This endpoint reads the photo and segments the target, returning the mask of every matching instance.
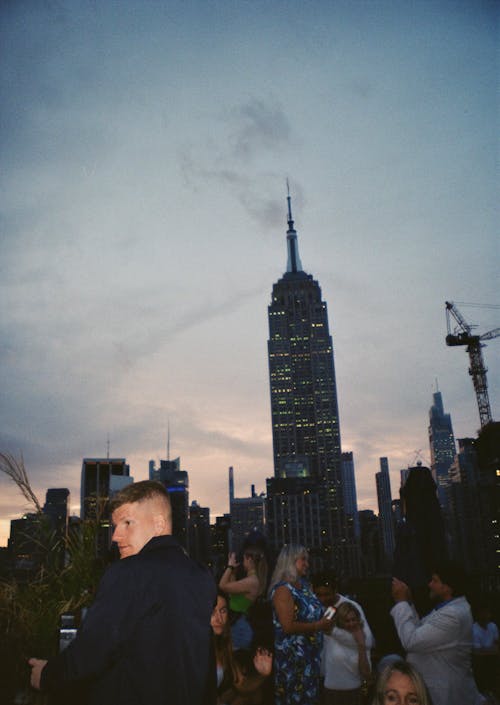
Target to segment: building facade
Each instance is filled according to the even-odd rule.
[[[134,481],[130,474],[130,469],[125,458],[84,458],[82,463],[81,484],[81,520],[96,522],[98,526],[96,533],[96,555],[105,560],[111,546],[112,529],[109,511],[109,499],[118,491]]]
[[[211,549],[210,530],[210,511],[208,507],[201,507],[196,501],[192,501],[189,510],[188,539],[189,551],[191,558],[206,565],[210,562]]]
[[[454,461],[456,451],[455,441],[450,414],[444,412],[441,392],[437,391],[433,395],[433,404],[429,411],[429,421],[428,432],[431,461],[431,471],[437,486],[438,496],[441,507],[446,516],[448,510],[449,469]]]
[[[394,552],[395,544],[394,520],[392,508],[392,500],[388,460],[385,456],[380,458],[380,471],[375,474],[378,505],[380,524],[380,530],[382,542],[382,552],[385,558],[385,563],[388,568],[391,564]]]

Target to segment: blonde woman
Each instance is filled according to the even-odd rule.
[[[361,687],[364,681],[368,679],[371,673],[370,652],[371,643],[367,643],[360,612],[354,604],[346,601],[339,606],[334,619],[334,627],[329,635],[325,635],[323,662],[325,677],[325,705],[361,705],[362,699]]]
[[[233,620],[231,631],[234,649],[248,649],[252,645],[253,631],[248,619],[248,612],[257,599],[265,593],[268,571],[266,558],[262,550],[256,547],[248,547],[244,549],[242,565],[245,575],[242,579],[237,579],[236,571],[239,566],[237,562],[235,553],[230,553],[228,557],[228,563],[219,582],[219,588],[230,596],[230,601],[229,605]]]
[[[397,660],[385,668],[381,673],[377,681],[376,688],[376,693],[372,705],[433,705],[422,677],[416,669],[404,660]]]
[[[323,616],[324,609],[306,578],[309,566],[308,554],[304,546],[288,545],[281,550],[271,581],[270,595],[273,607],[273,621],[275,632],[275,705],[316,705],[319,699],[321,650],[323,641],[323,631],[329,631],[332,627],[332,620]]]

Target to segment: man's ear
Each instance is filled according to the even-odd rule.
[[[155,536],[159,536],[167,534],[167,523],[165,517],[161,514],[155,514],[153,519],[155,534]]]

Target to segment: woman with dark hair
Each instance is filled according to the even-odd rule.
[[[329,631],[332,626],[332,620],[323,616],[323,607],[306,579],[309,564],[307,551],[303,546],[287,545],[280,552],[271,581],[270,595],[272,600],[275,635],[275,705],[316,705],[319,700],[321,650],[323,641],[323,631]]]
[[[247,659],[247,663],[237,658],[233,651],[229,622],[229,616],[228,597],[219,589],[217,596],[217,601],[211,616],[211,626],[213,634],[217,677],[217,705],[259,705],[263,698],[263,687],[272,670],[272,656],[266,649],[257,649],[253,657]]]
[[[231,630],[234,650],[250,648],[253,637],[253,631],[248,619],[249,610],[254,605],[258,598],[264,594],[266,589],[268,568],[266,558],[263,550],[257,547],[247,546],[244,551],[242,564],[245,576],[238,580],[236,576],[236,571],[239,566],[235,553],[230,553],[228,557],[228,563],[219,582],[219,588],[230,596],[229,608],[234,618]]]
[[[408,663],[403,660],[397,660],[385,668],[381,673],[377,681],[375,697],[371,705],[433,705],[424,682],[418,671]]]

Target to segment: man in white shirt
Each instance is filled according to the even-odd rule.
[[[472,674],[471,661],[472,631],[472,616],[470,606],[463,594],[464,575],[460,567],[454,562],[444,561],[434,572],[429,583],[430,596],[437,606],[421,620],[411,602],[411,594],[408,585],[394,577],[392,583],[392,596],[396,603],[391,611],[399,638],[407,654],[407,660],[421,673],[428,688],[434,705],[479,705],[485,701],[478,691]]]

